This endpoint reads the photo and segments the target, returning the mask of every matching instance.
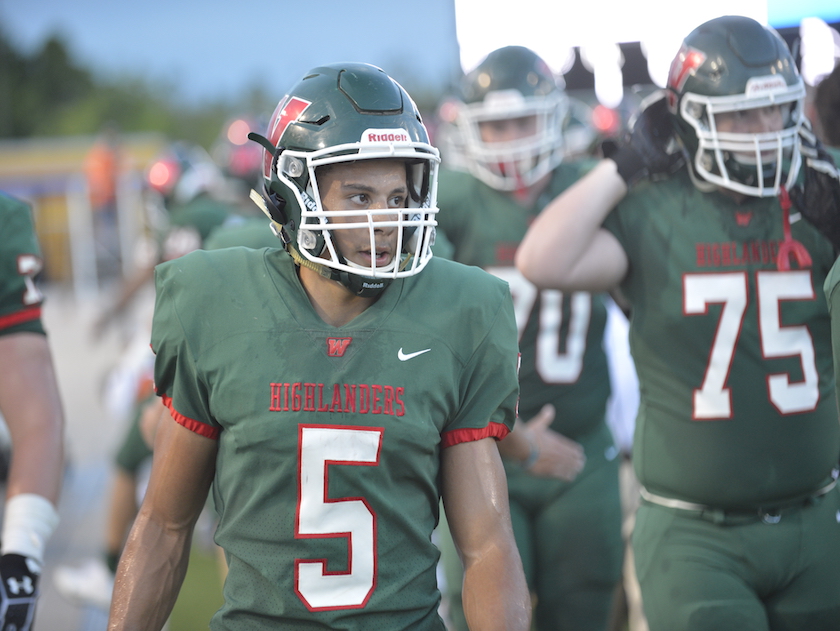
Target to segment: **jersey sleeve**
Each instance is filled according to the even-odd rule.
[[[174,420],[188,429],[209,438],[217,438],[221,429],[211,415],[209,407],[209,388],[201,380],[196,369],[196,355],[190,336],[197,334],[190,325],[195,321],[181,315],[195,312],[183,301],[189,297],[189,281],[184,281],[179,269],[172,264],[162,264],[157,267],[155,272],[156,296],[151,343],[155,356],[155,390],[169,409]]]
[[[465,365],[460,383],[461,403],[457,412],[445,427],[442,436],[443,447],[488,437],[504,438],[512,428],[517,412],[519,390],[518,379],[519,352],[512,300],[505,284],[498,281],[504,292],[499,292],[498,308],[473,353]]]
[[[24,203],[7,196],[0,195],[0,270],[0,335],[24,332],[45,334],[41,318],[41,308],[44,297],[35,284],[35,278],[43,266],[42,256],[36,237],[30,208]]]

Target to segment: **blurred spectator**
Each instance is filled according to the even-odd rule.
[[[107,123],[85,158],[83,166],[89,193],[89,198],[93,219],[93,233],[98,277],[114,277],[120,275],[122,255],[120,244],[117,205],[117,189],[121,166],[120,143],[118,128],[112,123]]]

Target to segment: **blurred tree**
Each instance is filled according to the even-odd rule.
[[[0,24],[0,138],[23,138],[40,136],[94,135],[107,120],[124,132],[160,132],[173,139],[195,142],[207,148],[212,144],[226,120],[235,115],[251,115],[257,118],[268,118],[279,97],[271,96],[256,87],[233,102],[211,102],[188,106],[176,101],[177,86],[150,83],[144,79],[135,77],[105,80],[99,78],[76,62],[62,36],[53,34],[41,48],[29,56],[16,50]]]
[[[13,94],[21,82],[23,59],[12,47],[10,43],[0,30],[0,137],[14,135],[14,131]]]

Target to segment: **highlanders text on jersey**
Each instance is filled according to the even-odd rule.
[[[633,449],[638,478],[652,493],[722,508],[767,507],[809,494],[825,483],[840,454],[840,427],[835,403],[829,321],[822,284],[834,259],[831,246],[810,224],[793,216],[792,235],[810,252],[811,266],[801,268],[793,261],[788,272],[778,270],[776,260],[783,237],[782,213],[777,198],[749,198],[740,205],[725,194],[705,194],[695,189],[684,171],[654,185],[639,185],[607,219],[604,226],[618,238],[629,259],[629,272],[621,288],[633,305],[644,305],[632,313],[630,341],[643,395]]]
[[[0,193],[0,238],[4,239],[0,252],[0,335],[21,332],[30,332],[43,333],[41,318],[41,307],[43,296],[34,283],[34,278],[41,270],[43,266],[40,249],[35,235],[31,212],[27,204]]]
[[[444,629],[437,612],[440,597],[435,574],[438,552],[429,539],[437,521],[440,450],[447,445],[488,436],[503,437],[513,425],[518,390],[516,330],[508,287],[481,270],[434,258],[419,276],[395,280],[376,303],[344,327],[329,327],[318,317],[296,277],[294,264],[284,251],[236,248],[211,252],[198,251],[157,267],[157,304],[151,343],[156,353],[156,386],[178,421],[196,432],[220,439],[213,498],[221,517],[215,540],[226,550],[230,568],[225,587],[225,604],[211,624],[213,629],[366,629]]]

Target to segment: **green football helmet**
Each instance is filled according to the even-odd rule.
[[[270,120],[266,139],[253,133],[249,136],[264,146],[263,178],[264,184],[263,200],[276,232],[295,260],[343,284],[359,296],[377,296],[392,279],[418,274],[431,259],[436,227],[438,151],[430,145],[427,131],[416,106],[406,91],[381,69],[368,64],[346,63],[318,67],[309,71],[279,103]],[[368,210],[365,222],[343,223],[329,221],[334,216],[360,216],[360,212],[323,208],[316,175],[318,167],[329,164],[378,159],[401,159],[405,161],[409,194],[408,206],[404,213],[395,213],[394,209]],[[375,250],[374,226],[396,226],[398,235],[397,250],[400,254],[387,267],[377,267],[374,259],[369,266],[360,266],[344,258],[330,234],[334,230],[367,228],[370,234],[371,249]],[[383,215],[394,216],[393,220],[375,218]]]
[[[470,170],[475,176],[497,190],[511,191],[528,187],[548,173],[562,161],[564,153],[563,127],[568,114],[568,100],[545,61],[528,48],[517,46],[509,46],[492,51],[478,66],[464,77],[461,88],[461,103],[456,121],[461,135],[460,143]],[[522,118],[536,116],[536,126],[534,135],[507,142],[483,142],[479,124],[487,121]]]
[[[669,109],[674,118],[676,132],[688,155],[689,171],[696,185],[703,190],[710,190],[717,186],[756,197],[776,196],[783,185],[789,189],[796,180],[801,162],[798,144],[798,132],[803,122],[804,84],[796,68],[794,60],[784,41],[774,30],[746,17],[726,16],[711,20],[698,27],[687,36],[671,65],[667,87]],[[719,115],[775,106],[780,106],[784,129],[760,133],[726,133],[718,130]]]

